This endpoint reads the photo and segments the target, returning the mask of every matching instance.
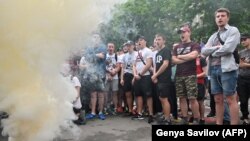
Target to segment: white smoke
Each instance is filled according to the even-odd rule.
[[[118,0],[42,0],[0,0],[0,56],[0,111],[5,111],[10,115],[9,118],[3,121],[4,134],[12,137],[11,141],[50,141],[60,134],[60,126],[65,126],[65,120],[73,116],[72,107],[66,102],[72,100],[75,96],[75,91],[71,85],[65,81],[59,74],[60,66],[66,58],[71,47],[80,47],[82,43],[89,33],[96,29],[98,25],[105,17],[103,17],[104,10],[110,9]]]

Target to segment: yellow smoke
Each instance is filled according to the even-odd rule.
[[[100,10],[102,5],[96,6],[99,0],[0,0],[0,91],[0,109],[9,113],[10,117],[3,122],[4,129],[4,133],[12,137],[12,141],[49,141],[56,137],[60,132],[60,126],[73,115],[71,107],[67,105],[65,101],[71,101],[74,97],[74,89],[67,83],[63,80],[59,74],[60,65],[67,56],[71,46],[82,46],[77,44],[78,41],[85,38],[90,32],[97,28],[103,12]]]

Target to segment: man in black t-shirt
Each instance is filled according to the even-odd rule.
[[[168,64],[171,64],[171,51],[166,47],[165,46],[166,39],[164,35],[160,34],[157,34],[155,40],[156,38],[157,45],[159,49],[159,50],[155,57],[155,70],[153,75],[151,78],[154,83],[157,83],[157,91],[159,98],[161,102],[164,115],[164,119],[158,124],[167,125],[171,124],[170,119],[170,105],[169,100],[168,100],[170,96],[169,96],[171,88],[171,65]]]

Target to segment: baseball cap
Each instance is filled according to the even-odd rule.
[[[242,33],[241,35],[241,39],[248,38],[250,38],[250,34],[248,33]]]
[[[183,32],[190,32],[191,31],[189,27],[188,26],[184,26],[180,28],[177,32],[179,34]]]
[[[124,42],[124,46],[129,46],[134,45],[134,42],[129,40],[129,42],[128,40],[125,44]]]

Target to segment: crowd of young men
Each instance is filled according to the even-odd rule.
[[[127,41],[123,46],[123,53],[115,53],[115,44],[112,42],[107,43],[107,49],[100,41],[100,37],[95,33],[95,41],[92,46],[85,50],[79,65],[81,70],[79,75],[82,85],[81,96],[83,109],[87,111],[86,119],[93,119],[97,117],[102,120],[105,120],[108,114],[116,115],[123,110],[127,112],[125,116],[131,116],[132,119],[144,119],[146,114],[148,119],[148,123],[157,122],[157,124],[166,125],[172,124],[179,117],[182,119],[181,124],[188,124],[189,120],[188,112],[189,106],[192,112],[192,124],[205,124],[204,115],[205,111],[204,104],[206,89],[206,77],[210,76],[211,95],[214,95],[215,107],[216,124],[220,125],[223,124],[224,111],[227,111],[230,116],[230,124],[239,124],[239,110],[236,91],[238,74],[239,69],[238,92],[243,123],[248,125],[248,107],[250,76],[250,34],[244,34],[241,36],[237,28],[229,25],[230,11],[225,8],[221,8],[215,11],[215,21],[218,27],[218,31],[211,36],[203,48],[197,43],[191,40],[191,28],[189,24],[182,25],[178,31],[180,38],[180,42],[174,45],[173,49],[166,46],[167,38],[162,34],[155,34],[153,49],[148,48],[145,36],[138,36],[135,42],[131,41]],[[240,62],[238,63],[234,53],[240,41],[245,48],[239,54]],[[177,115],[177,97],[179,100],[179,105],[181,113]],[[225,99],[229,110],[225,110]],[[118,96],[122,93],[122,96]]]

